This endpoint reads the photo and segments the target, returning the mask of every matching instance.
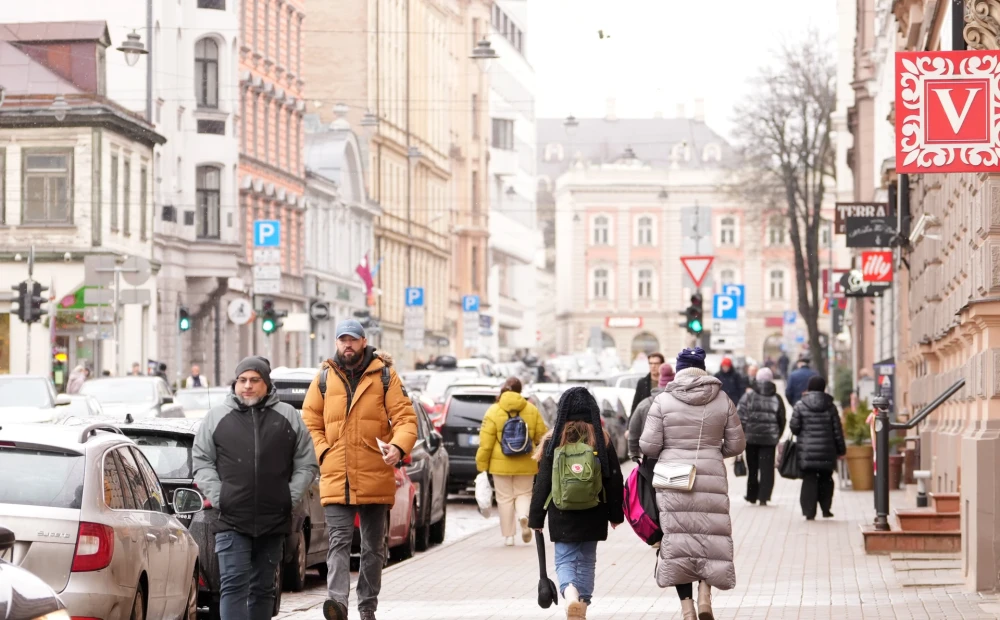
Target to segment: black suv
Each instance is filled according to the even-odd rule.
[[[416,394],[410,396],[418,421],[418,439],[411,453],[405,460],[408,476],[416,487],[417,509],[416,549],[423,551],[431,545],[442,543],[445,537],[449,467],[449,452],[445,449],[442,435],[435,430],[427,413]]]
[[[497,400],[498,388],[457,388],[449,397],[444,406],[441,423],[441,433],[449,456],[450,470],[448,481],[448,493],[457,493],[470,487],[477,476],[476,455],[479,445],[479,432],[486,412]]]

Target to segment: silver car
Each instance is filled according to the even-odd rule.
[[[170,507],[154,471],[135,444],[113,427],[99,423],[81,427],[4,424],[0,429],[0,526],[13,531],[16,543],[0,558],[33,572],[57,592],[72,617],[99,618],[103,620],[197,619],[198,546],[174,514],[193,514],[201,510],[204,499],[193,489],[177,490]]]
[[[185,418],[183,407],[174,401],[174,395],[166,381],[159,377],[153,376],[132,377],[101,378],[87,381],[81,386],[80,393],[93,396],[101,403],[105,415],[123,421],[126,415],[131,415],[133,419],[158,418]]]

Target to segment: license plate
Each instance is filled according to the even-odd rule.
[[[471,447],[478,447],[480,443],[480,439],[479,435],[460,434],[458,438],[460,446]]]
[[[13,547],[2,551],[0,551],[0,560],[8,562],[13,564]]]

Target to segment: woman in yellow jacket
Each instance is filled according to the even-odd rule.
[[[514,546],[515,516],[520,525],[522,539],[526,544],[532,541],[532,532],[528,525],[528,515],[533,487],[534,478],[538,471],[538,464],[532,457],[533,450],[526,450],[525,454],[510,456],[503,454],[500,440],[505,424],[515,416],[520,416],[525,423],[533,447],[537,447],[548,430],[538,409],[521,395],[522,385],[519,379],[512,377],[504,383],[496,403],[487,410],[480,430],[480,442],[476,458],[478,472],[486,471],[492,475],[494,488],[499,511],[501,530],[506,546]]]

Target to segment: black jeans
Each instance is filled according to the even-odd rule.
[[[281,557],[285,536],[281,534],[254,538],[232,531],[225,531],[215,534],[215,550],[218,557],[220,576],[220,615],[222,620],[270,620],[274,606],[276,574]]]
[[[775,467],[775,446],[748,444],[746,448],[746,461],[748,473],[747,492],[747,500],[753,502],[760,500],[764,502],[770,501],[774,485]]]
[[[833,472],[828,470],[802,469],[801,474],[802,484],[800,494],[800,502],[803,514],[806,518],[815,518],[817,502],[824,515],[831,513],[832,500],[834,492]]]

